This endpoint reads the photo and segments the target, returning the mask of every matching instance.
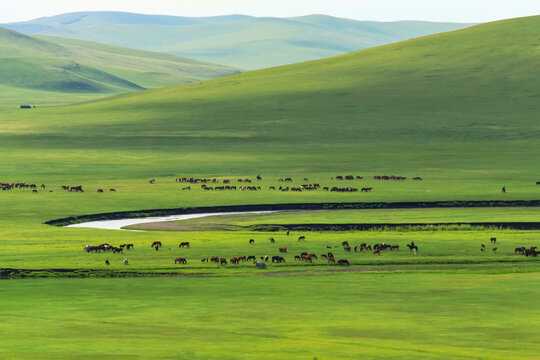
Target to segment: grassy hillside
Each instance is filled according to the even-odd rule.
[[[413,198],[456,197],[472,198],[475,194],[498,199],[502,185],[516,181],[534,185],[521,193],[510,193],[509,197],[538,198],[539,149],[537,142],[539,135],[539,52],[537,32],[540,16],[486,24],[450,33],[431,36],[323,60],[235,75],[230,77],[116,97],[93,103],[59,109],[4,113],[0,127],[1,145],[4,153],[16,153],[19,162],[27,162],[24,170],[14,163],[4,165],[4,174],[37,176],[51,171],[42,167],[43,161],[54,166],[56,177],[68,172],[73,176],[117,177],[119,173],[126,177],[169,176],[184,174],[212,174],[225,175],[263,172],[277,176],[312,173],[335,175],[344,172],[378,175],[383,173],[410,176],[428,176],[439,181],[440,194],[431,188],[409,193]],[[33,153],[47,148],[46,160],[33,160]],[[79,154],[76,164],[65,152]],[[442,195],[446,186],[455,193]],[[372,196],[383,199],[386,195],[379,193]],[[447,184],[457,180],[471,182]]]
[[[73,97],[65,97],[65,101],[77,102],[82,94],[92,98],[113,94],[183,83],[231,74],[237,70],[228,67],[211,64],[167,54],[161,54],[106,45],[83,41],[58,38],[40,38],[32,37],[6,29],[0,28],[0,71],[2,100],[0,106],[14,106],[18,103],[28,102],[42,104],[52,102],[56,94],[77,94]]]
[[[258,18],[236,15],[206,18],[192,18],[101,12],[67,14],[20,23],[4,25],[9,28],[31,34],[49,35],[88,40],[128,47],[172,53],[217,63],[248,69],[257,69],[329,57],[357,50],[430,34],[459,29],[469,24],[416,22],[395,22],[387,23],[351,20],[318,15],[290,18]]]

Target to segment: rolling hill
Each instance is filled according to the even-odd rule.
[[[49,93],[92,94],[99,96],[178,84],[232,74],[238,70],[229,67],[201,62],[168,54],[162,54],[83,41],[59,38],[36,38],[6,29],[0,28],[0,92],[4,102],[18,99],[42,103],[44,98],[50,97]]]
[[[24,146],[26,152],[39,146],[92,154],[78,159],[78,170],[103,156],[101,171],[111,174],[123,169],[132,169],[133,157],[139,159],[136,171],[141,174],[174,174],[180,169],[185,173],[245,173],[246,169],[276,173],[330,172],[351,169],[394,174],[430,174],[431,178],[507,179],[536,177],[539,168],[540,108],[540,39],[538,35],[540,16],[485,24],[449,33],[434,35],[317,61],[257,71],[196,83],[117,96],[96,102],[57,109],[44,109],[37,112],[11,112],[1,117],[0,142],[6,152]],[[108,155],[114,153],[114,162],[109,164]],[[60,167],[64,160],[51,160]]]
[[[381,22],[359,21],[316,15],[291,18],[260,18],[237,15],[203,18],[193,18],[108,12],[84,12],[67,14],[20,23],[6,24],[8,28],[28,34],[49,35],[93,41],[134,48],[171,53],[210,62],[228,65],[245,69],[257,69],[323,58],[430,34],[454,30],[466,27],[471,24],[437,23],[408,21],[387,23]]]

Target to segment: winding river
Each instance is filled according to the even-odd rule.
[[[159,222],[170,221],[184,220],[214,216],[232,215],[251,214],[257,214],[274,213],[280,211],[250,211],[246,212],[232,212],[210,213],[189,214],[154,217],[146,217],[122,219],[97,221],[85,222],[66,226],[66,227],[87,228],[130,231],[142,231],[140,230],[136,230],[124,229],[124,227],[139,224]]]

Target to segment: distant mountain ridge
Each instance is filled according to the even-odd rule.
[[[212,64],[173,55],[117,47],[85,41],[61,38],[28,36],[8,29],[0,28],[0,95],[5,96],[23,89],[28,96],[28,91],[38,91],[64,93],[114,94],[203,80],[232,74],[240,71],[234,68]]]
[[[29,21],[2,25],[8,28],[27,34],[48,35],[92,41],[133,48],[171,53],[210,62],[228,65],[245,69],[257,69],[329,57],[353,51],[436,33],[460,29],[473,24],[440,23],[412,21],[390,22],[359,21],[322,15],[312,15],[288,18],[254,17],[243,15],[233,15],[197,18],[159,15],[147,15],[117,12],[78,12],[37,19]]]

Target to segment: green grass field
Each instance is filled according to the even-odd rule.
[[[0,311],[0,356],[7,358],[58,359],[63,358],[94,359],[115,359],[119,358],[156,359],[326,359],[533,359],[539,351],[537,319],[540,315],[538,301],[540,280],[537,273],[479,274],[446,272],[434,274],[420,273],[373,273],[311,276],[260,276],[236,278],[167,278],[111,280],[103,279],[65,280],[57,279],[2,282],[2,307]]]
[[[216,225],[211,218],[185,223],[199,228],[195,231],[136,232],[55,227],[43,224],[49,220],[80,215],[135,210],[226,205],[342,202],[540,200],[538,132],[538,16],[483,25],[455,32],[418,39],[320,61],[236,75],[227,78],[121,96],[80,105],[0,113],[1,182],[45,183],[47,189],[0,191],[0,275],[17,280],[0,282],[0,357],[7,358],[255,358],[351,358],[382,359],[439,358],[532,359],[538,351],[537,332],[538,259],[514,254],[515,246],[539,246],[540,231],[479,229],[412,231],[306,232],[306,242],[297,242],[297,236],[222,227],[266,223],[417,222],[538,221],[538,208],[374,210],[276,214],[257,217],[222,218]],[[253,178],[261,173],[261,191],[204,191],[197,185],[184,192],[174,177],[189,176],[231,178]],[[199,262],[207,256],[278,255],[277,246],[287,246],[286,264],[270,264],[266,272],[281,276],[265,276],[251,264],[219,266]],[[325,186],[374,187],[370,193],[286,192],[267,190],[289,175],[294,186],[315,182]],[[402,250],[375,255],[371,253],[345,253],[340,244],[347,239],[351,244],[384,242],[400,245]],[[321,254],[330,250],[353,263],[349,268],[330,265],[320,259],[311,264],[293,260],[302,250]],[[134,244],[135,249],[120,255],[83,253],[85,244]],[[407,181],[376,181],[374,175],[406,175]],[[83,185],[85,193],[62,192],[61,185]],[[336,175],[364,175],[362,181],[337,181]],[[403,247],[412,240],[420,247],[416,256]],[[99,279],[39,279],[35,277],[103,277]],[[163,241],[164,247],[157,252],[149,246],[155,240]],[[135,276],[160,276],[172,278],[103,279]],[[188,265],[174,265],[174,257],[187,257]],[[178,249],[180,241],[191,241],[191,249]],[[497,236],[496,254],[488,240]],[[420,175],[424,181],[409,180]],[[482,242],[489,250],[480,252]]]

